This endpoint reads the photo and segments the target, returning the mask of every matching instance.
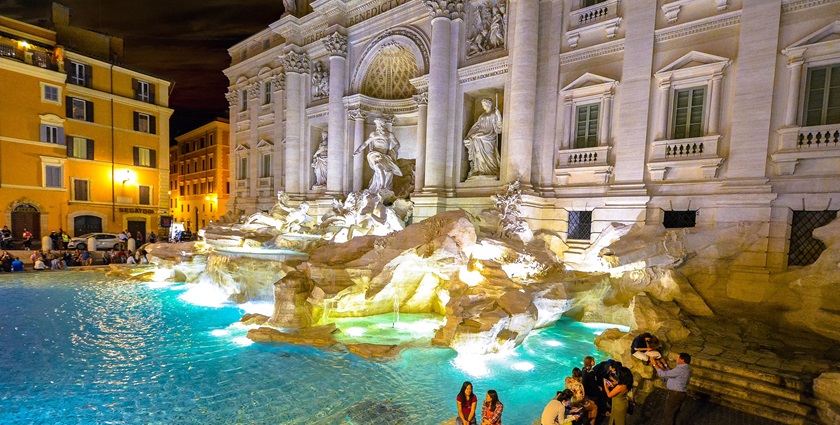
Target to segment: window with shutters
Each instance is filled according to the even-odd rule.
[[[73,188],[72,199],[76,201],[90,201],[90,181],[83,179],[77,179],[73,178]]]
[[[134,147],[134,165],[137,166],[156,168],[156,151],[145,147]]]
[[[42,125],[41,142],[59,144],[59,136],[61,128],[57,126],[47,125]]]
[[[598,146],[598,132],[600,104],[596,103],[595,104],[581,105],[577,106],[576,117],[576,122],[575,149],[589,148]]]
[[[238,160],[237,174],[237,178],[241,180],[248,178],[248,157],[239,157]]]
[[[94,142],[93,140],[80,137],[71,137],[68,146],[68,156],[73,158],[82,159],[93,160],[93,148]]]
[[[71,108],[71,113],[69,117],[77,120],[88,121],[87,116],[87,103],[89,102],[82,99],[72,98],[70,106]]]
[[[261,166],[260,177],[262,178],[271,177],[272,173],[272,167],[271,154],[261,154]]]
[[[698,137],[703,136],[704,120],[704,111],[706,87],[702,86],[676,90],[674,91],[672,139],[680,139]]]
[[[138,112],[134,112],[134,130],[140,132],[151,134],[156,134],[156,117],[153,115]]]
[[[71,84],[87,87],[91,87],[92,68],[88,65],[70,61],[68,69],[68,77],[67,82]]]
[[[136,99],[145,102],[150,103],[152,102],[151,89],[151,85],[147,82],[141,81],[137,81],[136,90]]]
[[[840,123],[840,63],[832,65],[812,68],[808,69],[808,75],[806,92],[804,126],[819,126]]]
[[[64,181],[64,166],[66,159],[62,158],[43,156],[41,156],[42,182],[42,186],[48,188],[58,188],[62,189],[65,188]]]
[[[271,82],[266,82],[264,83],[263,92],[263,105],[267,105],[271,103],[272,99],[271,84]]]
[[[152,187],[148,186],[138,185],[139,191],[139,204],[144,205],[151,205],[151,188]]]

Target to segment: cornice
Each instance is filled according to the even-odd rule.
[[[469,82],[498,75],[502,75],[507,73],[509,68],[509,61],[507,56],[469,66],[462,68],[458,70],[459,83],[463,84]]]
[[[790,0],[783,3],[782,8],[782,13],[786,13],[810,8],[827,4],[837,3],[839,0]]]
[[[66,75],[62,73],[21,62],[14,59],[0,58],[0,69],[4,69],[13,72],[30,76],[49,82],[64,84],[66,80]]]
[[[560,61],[561,65],[589,59],[600,56],[614,53],[623,52],[625,47],[625,40],[623,39],[613,41],[596,45],[581,49],[560,54]]]
[[[169,116],[175,111],[173,109],[159,105],[139,101],[134,99],[113,94],[71,84],[67,84],[64,90],[67,95],[76,94],[90,98],[96,98],[110,101],[112,100],[118,103],[130,106],[136,109],[157,113]]]
[[[738,10],[674,26],[668,28],[660,29],[655,31],[655,42],[661,42],[705,32],[728,27],[740,24],[741,18],[741,11]]]

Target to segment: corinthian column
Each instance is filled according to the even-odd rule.
[[[305,105],[302,80],[302,74],[309,73],[310,65],[308,55],[293,52],[289,52],[281,57],[281,63],[286,74],[286,128],[285,151],[285,191],[291,195],[300,195],[304,193],[308,180],[301,164],[305,162],[302,156],[302,131]]]
[[[512,5],[514,10],[513,37],[510,56],[511,70],[509,103],[506,109],[509,113],[506,149],[502,150],[505,161],[502,171],[502,182],[508,182],[519,179],[524,189],[530,187],[533,144],[534,146],[538,35],[539,15],[539,0],[513,0]]]
[[[426,151],[426,144],[428,101],[428,92],[423,92],[412,97],[418,106],[417,133],[416,137],[417,143],[417,150],[415,164],[415,193],[420,193],[423,189],[425,173]]]
[[[365,121],[369,113],[360,109],[356,109],[354,110],[350,110],[348,114],[349,118],[354,121],[354,153],[365,140],[364,129]],[[353,191],[357,192],[362,190],[363,166],[363,154],[353,156]]]
[[[330,67],[329,94],[328,143],[328,156],[327,160],[328,168],[326,195],[339,195],[345,186],[343,182],[346,152],[345,133],[345,109],[343,103],[343,99],[345,88],[345,76],[347,45],[347,37],[337,32],[335,32],[321,40],[329,54]]]
[[[453,57],[451,50],[453,19],[462,19],[464,7],[464,0],[423,0],[430,13],[432,28],[431,47],[429,69],[428,102],[434,106],[428,111],[427,124],[427,133],[425,149],[426,155],[423,191],[429,193],[438,193],[444,189],[447,157],[447,144],[450,140],[448,129],[450,117],[454,111],[450,108],[449,102],[450,88],[452,81],[451,71],[453,67],[451,61]]]

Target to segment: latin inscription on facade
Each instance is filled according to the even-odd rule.
[[[403,4],[409,0],[386,0],[373,7],[358,13],[355,10],[350,13],[354,13],[349,20],[349,25],[351,26],[371,18]]]

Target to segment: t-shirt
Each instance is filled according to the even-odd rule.
[[[462,411],[464,418],[468,420],[470,419],[469,416],[472,409],[472,405],[477,402],[477,398],[474,394],[470,394],[469,399],[467,403],[461,403],[462,399],[461,393],[455,398]]]
[[[17,259],[12,262],[12,270],[15,271],[23,271],[24,269],[24,265],[22,261],[18,259]]]
[[[40,259],[39,259],[35,261],[34,265],[34,269],[37,270],[42,270],[46,269],[46,264]]]
[[[543,411],[541,417],[541,425],[548,425],[561,424],[565,422],[565,406],[562,402],[555,399],[552,399],[546,406]]]
[[[639,348],[648,348],[647,344],[644,337],[641,335],[637,335],[639,336],[635,337],[631,344],[631,354],[635,353],[638,349]]]

